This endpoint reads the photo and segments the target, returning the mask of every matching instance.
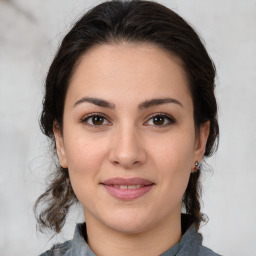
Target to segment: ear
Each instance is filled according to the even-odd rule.
[[[57,153],[60,163],[60,164],[63,168],[67,168],[68,167],[66,158],[64,145],[63,136],[59,126],[56,121],[53,124],[53,130],[55,138]]]
[[[197,160],[200,163],[202,161],[205,151],[205,149],[206,145],[210,130],[210,121],[208,121],[206,122],[200,126],[200,129],[196,139],[194,153],[194,161],[193,166],[194,168],[194,164]]]

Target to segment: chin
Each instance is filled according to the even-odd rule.
[[[110,214],[110,218],[103,220],[107,226],[113,230],[126,234],[133,234],[140,233],[148,229],[152,225],[152,221],[153,220],[149,219],[149,214],[141,214],[137,211],[132,213],[128,213],[126,210],[125,212],[117,214]]]
[[[147,225],[144,225],[147,223],[138,223],[135,221],[121,221],[119,220],[118,222],[112,223],[109,226],[109,228],[118,232],[121,233],[129,235],[130,234],[132,235],[136,234],[141,233],[147,229]]]

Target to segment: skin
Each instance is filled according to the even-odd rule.
[[[182,200],[191,172],[195,166],[195,161],[202,161],[209,130],[209,121],[201,126],[197,135],[195,131],[193,115],[193,104],[185,73],[178,58],[171,55],[154,45],[124,43],[118,44],[96,46],[88,51],[80,60],[72,77],[66,96],[64,109],[63,128],[61,132],[55,124],[54,131],[59,159],[62,167],[68,168],[72,186],[77,197],[83,207],[87,226],[88,242],[92,250],[98,255],[159,255],[177,243],[181,237],[181,222],[180,217]],[[105,180],[116,177],[126,178],[139,177],[149,180],[155,184],[149,192],[138,198],[131,200],[123,200],[112,197],[100,183]],[[139,109],[141,102],[154,99],[171,98],[175,101]],[[85,96],[104,100],[110,102],[115,108],[107,108],[83,101]],[[105,116],[98,123],[92,118],[86,118],[87,114],[99,113]],[[170,115],[172,121],[162,115],[158,121],[151,117],[160,113],[164,113]]]

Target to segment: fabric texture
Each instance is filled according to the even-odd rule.
[[[202,235],[196,231],[194,225],[187,226],[188,223],[184,224],[185,219],[183,215],[183,226],[182,224],[183,235],[179,243],[174,246],[159,256],[221,256],[215,253],[211,250],[207,248],[202,245]],[[39,256],[96,256],[90,248],[87,243],[86,224],[82,223],[83,224],[77,224],[74,234],[74,236],[72,240],[67,241],[62,244],[58,244],[54,246],[49,250]]]

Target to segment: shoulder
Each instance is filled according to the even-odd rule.
[[[68,253],[70,250],[72,245],[71,241],[67,241],[61,244],[58,244],[54,245],[51,249],[41,254],[40,256],[64,256],[68,255]]]
[[[49,250],[40,255],[41,256],[78,256],[80,255],[95,256],[95,255],[91,250],[88,245],[86,241],[87,241],[86,228],[86,224],[84,223],[78,223],[76,226],[74,233],[73,239],[60,244],[56,244]]]
[[[222,256],[214,252],[208,248],[201,245],[199,248],[199,251],[198,256]]]

